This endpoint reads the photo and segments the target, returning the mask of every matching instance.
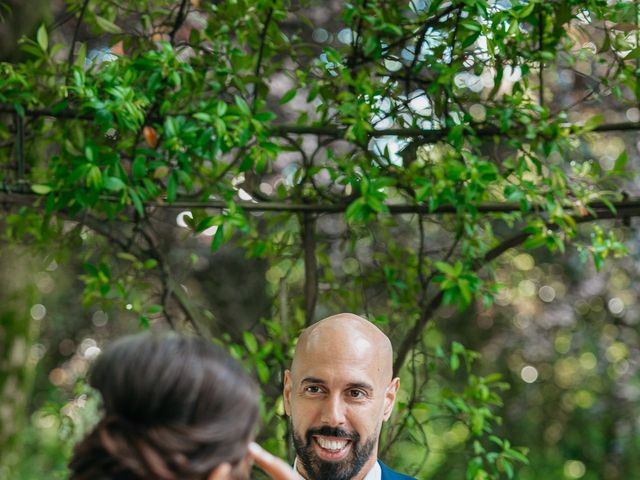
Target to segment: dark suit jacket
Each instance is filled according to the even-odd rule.
[[[382,477],[381,475],[382,480],[416,480],[411,477],[401,474],[390,469],[386,466],[380,461],[379,462],[382,472]]]

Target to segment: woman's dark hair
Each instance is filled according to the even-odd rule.
[[[259,417],[257,388],[239,364],[220,348],[202,338],[176,335],[160,336],[146,333],[121,338],[97,359],[90,376],[90,385],[99,391],[103,399],[104,416],[90,434],[76,448],[70,464],[71,480],[107,479],[128,480],[156,479],[169,480],[201,480],[224,461],[237,466],[246,455],[248,444],[254,434]]]

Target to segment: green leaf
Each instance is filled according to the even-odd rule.
[[[451,345],[451,349],[453,353],[458,354],[463,354],[466,350],[465,346],[459,342],[455,341],[453,341]]]
[[[172,203],[175,201],[177,192],[177,176],[174,170],[169,177],[167,184],[167,202]]]
[[[142,202],[139,196],[135,190],[131,188],[128,190],[129,196],[130,196],[134,206],[139,216],[143,217],[144,215],[144,207]]]
[[[626,60],[636,59],[640,59],[640,47],[636,47],[628,53],[625,57]],[[608,40],[609,38],[607,35],[606,39]]]
[[[258,112],[254,117],[255,119],[261,122],[268,122],[276,118],[276,114],[274,112],[268,111]]]
[[[290,101],[296,96],[298,89],[299,88],[295,87],[286,92],[281,98],[279,102],[282,106]]]
[[[136,178],[141,178],[147,175],[148,171],[145,158],[139,155],[134,161],[132,167],[133,176]]]
[[[113,191],[118,191],[122,190],[125,186],[125,184],[120,178],[114,177],[105,177],[104,180],[103,186],[108,190]]]
[[[460,291],[462,299],[464,300],[464,305],[469,305],[472,300],[472,295],[468,280],[463,278],[458,279],[458,287]]]
[[[530,1],[518,14],[518,18],[522,19],[528,17],[533,11],[537,3],[538,2]]]
[[[612,173],[619,173],[623,172],[625,167],[628,162],[628,155],[625,149],[618,157],[615,162],[614,167],[612,171]]]
[[[120,27],[112,22],[108,20],[103,17],[96,15],[95,20],[98,26],[104,31],[109,33],[118,34],[123,33]]]
[[[479,32],[483,29],[482,28],[481,24],[476,21],[468,19],[469,20],[462,20],[460,21],[460,25],[464,28],[470,31]]]
[[[211,243],[211,244],[210,248],[212,252],[216,252],[221,245],[224,239],[224,225],[220,225],[217,229]]]
[[[17,103],[13,103],[13,106],[16,111],[21,118],[25,118],[25,113],[26,113],[24,108],[21,104]]]
[[[211,120],[211,115],[207,113],[203,112],[198,112],[194,114],[193,113],[193,118],[200,120],[204,122],[210,122]]]
[[[265,362],[261,359],[257,359],[255,363],[257,375],[258,373],[258,378],[262,384],[266,384],[270,381],[270,373],[268,368]]]
[[[52,188],[50,186],[41,184],[32,184],[31,186],[31,190],[35,193],[41,195],[45,195],[51,192]]]
[[[587,120],[584,125],[583,128],[584,131],[590,131],[594,129],[604,122],[604,117],[601,115],[594,115]]]
[[[527,465],[529,464],[529,459],[522,453],[521,452],[514,449],[507,449],[507,454],[511,457],[524,464]]]
[[[353,221],[362,220],[365,218],[366,214],[365,208],[366,210],[365,200],[361,197],[352,202],[347,208],[345,214],[346,218]]]
[[[118,252],[117,255],[117,257],[127,261],[134,262],[138,261],[137,260],[137,257],[134,255],[128,252]]]
[[[457,272],[455,268],[449,264],[445,262],[438,261],[434,263],[434,265],[438,270],[452,277],[453,277],[457,276]]]
[[[89,168],[86,180],[87,185],[94,188],[100,188],[103,181],[102,172],[98,166],[94,165]]]
[[[220,216],[207,216],[198,223],[195,229],[197,232],[201,232],[213,226],[217,226],[221,224]]]
[[[249,106],[243,98],[235,94],[234,99],[236,104],[241,113],[245,114],[246,115],[251,115],[251,110]]]
[[[228,107],[226,103],[222,101],[219,101],[216,106],[216,112],[218,117],[223,117],[227,111]]]
[[[481,31],[477,31],[468,36],[463,40],[462,45],[463,48],[466,48],[470,46],[480,37],[481,33]]]
[[[450,367],[452,371],[457,371],[460,365],[460,360],[458,355],[454,354],[450,356]]]
[[[146,310],[146,313],[149,314],[157,314],[162,312],[164,310],[163,309],[162,305],[156,304],[152,304],[154,305],[150,305]]]
[[[147,259],[143,264],[143,268],[148,270],[154,268],[158,265],[158,261],[155,259]]]
[[[41,49],[46,52],[48,49],[48,34],[46,28],[44,24],[42,24],[39,28],[37,32],[37,42]]]
[[[249,352],[249,353],[254,354],[257,352],[258,348],[257,342],[255,336],[250,332],[245,331],[244,333],[243,331],[243,340],[246,347]]]

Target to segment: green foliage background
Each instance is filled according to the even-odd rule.
[[[637,158],[639,45],[637,3],[619,1],[331,1],[129,1],[125,7],[106,0],[69,0],[43,14],[0,65],[0,155],[3,249],[18,263],[2,266],[4,279],[21,272],[23,306],[2,306],[0,388],[4,396],[33,394],[26,411],[15,401],[3,410],[0,426],[2,476],[38,479],[44,470],[62,479],[71,446],[96,416],[95,399],[82,384],[89,362],[111,338],[141,328],[190,330],[221,343],[253,370],[264,388],[262,441],[274,454],[290,456],[280,396],[281,371],[288,365],[297,332],[313,321],[341,310],[366,315],[390,335],[396,351],[395,369],[403,383],[398,409],[383,433],[381,457],[391,465],[421,478],[461,479],[630,478],[640,472],[632,452],[638,447],[638,424],[622,425],[638,415],[635,262],[605,264],[606,259],[636,252],[632,219],[639,212],[633,173]],[[18,338],[29,339],[23,360],[14,361],[11,352]],[[2,2],[6,24],[22,10]],[[29,285],[37,286],[39,299],[26,302]],[[28,427],[15,429],[28,413]]]

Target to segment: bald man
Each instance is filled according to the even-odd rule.
[[[307,480],[405,480],[411,477],[394,472],[377,460],[378,443],[382,424],[391,414],[399,387],[399,379],[392,376],[392,346],[385,334],[370,322],[356,315],[344,313],[326,318],[304,330],[298,341],[291,368],[285,372],[283,396],[286,414],[290,417],[292,436],[297,455],[295,468],[300,477]]]

